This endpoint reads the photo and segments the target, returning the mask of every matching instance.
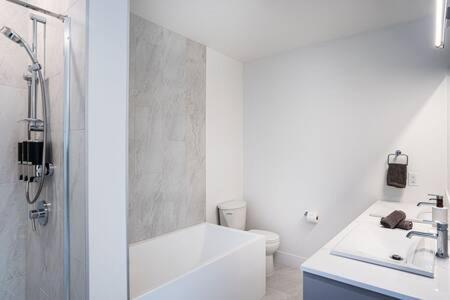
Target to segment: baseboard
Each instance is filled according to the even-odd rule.
[[[275,264],[278,264],[287,266],[295,268],[299,268],[304,261],[306,261],[306,257],[301,257],[293,254],[282,251],[278,251],[275,253],[274,260]]]

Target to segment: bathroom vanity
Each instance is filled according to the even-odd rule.
[[[401,230],[381,229],[377,224],[379,220],[378,215],[386,215],[391,211],[397,209],[405,211],[409,219],[421,219],[426,212],[423,208],[418,207],[413,203],[397,203],[382,201],[378,201],[369,208],[304,263],[301,268],[303,273],[304,300],[319,299],[445,299],[450,299],[450,260],[430,257],[429,252],[436,250],[436,241],[428,239],[407,240],[406,235],[408,231]],[[392,250],[392,253],[396,252],[403,253],[404,263],[390,262],[388,256],[382,253]],[[425,231],[433,230],[430,224],[414,223],[414,230]],[[348,245],[352,244],[353,239],[355,251],[348,251]],[[376,249],[373,253],[363,249]],[[386,236],[379,233],[386,230]],[[427,256],[422,256],[424,252],[428,252]],[[377,257],[386,256],[386,260]],[[373,243],[373,247],[366,244]],[[361,232],[360,228],[366,229]]]

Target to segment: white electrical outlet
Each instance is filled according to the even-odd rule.
[[[418,183],[417,173],[413,172],[408,172],[408,185],[411,186],[416,186],[420,185]]]

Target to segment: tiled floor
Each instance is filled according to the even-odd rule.
[[[266,279],[266,294],[263,300],[294,300],[303,299],[302,295],[303,295],[302,275],[299,269],[288,267],[286,266],[276,265],[274,274]]]

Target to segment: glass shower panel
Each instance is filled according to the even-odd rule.
[[[0,154],[0,213],[5,216],[0,223],[0,299],[87,299],[86,242],[86,176],[84,110],[85,86],[84,63],[86,0],[64,1],[27,1],[9,0],[0,2],[0,25],[2,35],[0,39],[0,120],[3,144]],[[72,36],[73,23],[77,34]],[[64,12],[59,14],[50,10]]]

